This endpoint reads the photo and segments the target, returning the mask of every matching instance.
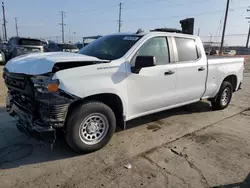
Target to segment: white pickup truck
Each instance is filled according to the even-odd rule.
[[[160,32],[148,32],[150,33],[126,34],[115,34],[102,37],[80,50],[77,54],[61,52],[23,55],[10,60],[5,66],[3,77],[8,88],[7,109],[11,115],[16,117],[19,130],[48,143],[53,144],[56,140],[57,130],[63,130],[70,147],[78,152],[89,152],[97,150],[106,145],[119,125],[126,128],[126,121],[139,117],[196,102],[205,99],[211,100],[212,108],[218,110],[226,108],[230,102],[233,92],[239,90],[243,78],[244,58],[208,58],[205,54],[201,40],[197,36],[176,33]]]

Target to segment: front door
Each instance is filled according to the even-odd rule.
[[[176,77],[176,66],[174,63],[170,63],[169,47],[167,37],[156,37],[147,40],[139,49],[134,57],[131,61],[131,65],[133,67],[136,56],[154,56],[156,60],[156,66],[150,67],[142,68],[138,74],[132,73],[129,67],[129,74],[127,78],[128,98],[128,119],[130,119],[143,115],[157,111],[173,104],[174,95],[175,91]]]

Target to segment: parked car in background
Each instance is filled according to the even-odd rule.
[[[45,46],[49,44],[49,42],[45,40],[41,40],[41,41],[44,47]]]
[[[59,51],[66,52],[71,52],[75,53],[79,51],[79,50],[75,45],[71,44],[65,44],[61,43],[63,44],[57,43],[50,43],[44,47],[46,53],[47,52],[61,52]]]
[[[18,37],[14,37],[10,38],[7,44],[6,54],[6,59],[8,60],[14,57],[21,55],[30,53],[43,52],[44,50],[43,45],[41,41],[37,39],[28,38]]]
[[[2,65],[6,63],[5,58],[5,54],[1,49],[0,52],[0,65]]]
[[[81,43],[79,42],[74,45],[79,49],[83,48],[85,46]]]

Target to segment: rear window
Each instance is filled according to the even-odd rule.
[[[40,40],[30,39],[21,39],[23,38],[19,39],[19,45],[24,45],[39,46],[43,46],[42,42]]]
[[[194,39],[182,38],[175,38],[176,46],[177,46],[178,58],[180,62],[183,61],[193,61],[198,59],[199,58],[197,49],[196,44]]]
[[[77,47],[73,45],[67,44],[58,44],[58,46],[62,49],[77,49]]]

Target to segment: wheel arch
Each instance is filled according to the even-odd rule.
[[[103,93],[99,94],[95,94],[76,100],[69,105],[68,110],[65,121],[66,122],[69,117],[74,109],[79,107],[84,103],[88,102],[89,101],[96,101],[101,102],[105,104],[111,108],[114,113],[116,117],[117,125],[121,127],[121,128],[125,128],[125,120],[124,115],[125,113],[124,104],[121,98],[117,94],[111,93]]]
[[[237,87],[238,79],[237,81],[237,76],[235,74],[231,74],[227,76],[226,76],[222,82],[221,84],[225,81],[229,82],[229,84],[230,82],[233,88],[233,92],[235,92]]]

